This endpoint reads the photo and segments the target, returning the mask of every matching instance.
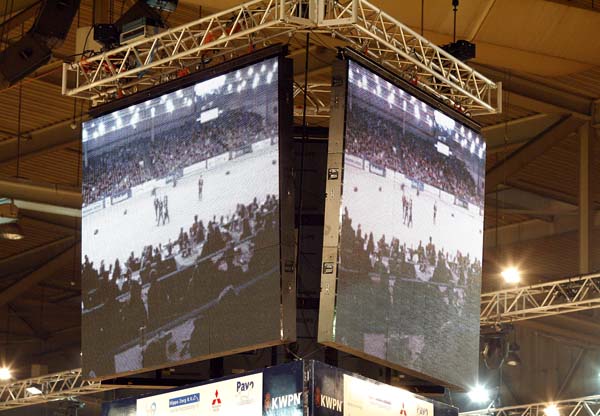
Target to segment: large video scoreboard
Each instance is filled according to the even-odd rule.
[[[357,54],[349,52],[334,68],[332,104],[329,137],[329,154],[319,333],[319,341],[360,356],[443,384],[462,387],[473,381],[477,374],[479,338],[479,308],[482,262],[485,145],[474,122],[415,90],[412,86]]]
[[[83,127],[82,290],[82,344],[84,376],[98,378],[136,372],[288,342],[295,338],[295,285],[292,273],[282,266],[293,261],[293,194],[290,190],[291,64],[280,50],[269,49],[210,69],[102,108]]]

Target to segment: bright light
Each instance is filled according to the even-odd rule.
[[[475,151],[475,144],[476,143],[472,142],[471,141],[470,152],[473,154]]]
[[[271,72],[269,72],[267,76],[267,84],[271,84],[272,79],[273,77],[273,73]]]
[[[225,84],[226,78],[225,74],[217,77],[204,81],[195,85],[194,88],[195,94],[198,96],[203,96],[212,93],[222,87]],[[240,78],[239,71],[236,74],[236,78]]]
[[[152,107],[150,111],[151,113],[151,117],[155,117],[156,110],[155,107]]]
[[[103,122],[100,122],[99,124],[98,131],[100,135],[101,135],[105,134],[105,126]]]
[[[172,100],[169,99],[166,104],[166,108],[167,112],[172,113],[174,110],[174,105],[172,101]]]
[[[88,134],[87,130],[83,129],[82,133],[82,137],[84,141],[87,140],[88,136]]]
[[[232,90],[232,84],[229,84],[227,88],[228,92],[231,92]]]
[[[258,86],[260,77],[258,76],[260,75],[256,74],[253,80],[252,87],[252,89],[254,89]]]
[[[247,71],[248,76],[252,76],[254,71],[252,66],[248,68],[248,73]]]
[[[395,96],[393,90],[389,95],[387,100],[390,106],[393,104],[394,104],[395,100]]]
[[[275,61],[273,65],[273,70],[276,70],[278,67],[278,61]]]
[[[448,130],[454,130],[455,126],[455,121],[446,115],[437,110],[434,110],[434,117],[437,124]]]
[[[469,398],[472,402],[477,403],[485,403],[490,401],[489,393],[485,387],[480,385],[476,385],[468,394]]]
[[[136,111],[133,115],[130,122],[131,126],[135,129],[137,124],[139,120],[139,113]]]
[[[31,386],[26,388],[26,391],[32,395],[41,395],[42,393],[42,391],[38,388],[34,386]]]
[[[3,381],[10,380],[12,377],[12,373],[9,367],[0,367],[0,380],[5,380]]]
[[[560,414],[559,410],[557,406],[553,404],[549,404],[544,410],[544,414],[547,416],[560,416]]]
[[[506,283],[515,284],[520,282],[520,271],[515,267],[509,267],[502,271],[501,275]]]
[[[417,119],[420,119],[420,111],[418,107],[419,106],[414,106],[414,114]]]
[[[264,73],[266,69],[266,65],[264,63],[261,65],[260,72]]]
[[[238,79],[238,81],[241,77],[241,72],[238,70],[236,73],[236,79]]]
[[[176,94],[178,98],[181,98],[183,96],[183,92],[181,89],[177,91]]]

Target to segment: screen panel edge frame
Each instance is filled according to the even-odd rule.
[[[321,283],[317,341],[326,345],[335,341],[335,305],[337,289],[339,253],[340,243],[341,213],[342,199],[344,146],[347,90],[348,84],[348,60],[337,60],[333,63],[332,72],[332,90],[331,95],[327,170],[324,221],[323,246],[321,269]],[[329,178],[337,171],[337,176],[334,180]]]
[[[279,100],[279,196],[280,203],[279,217],[280,277],[281,315],[280,320],[281,342],[286,343],[296,341],[296,274],[297,264],[296,257],[294,225],[294,197],[293,162],[293,60],[286,58],[281,54],[279,60],[279,76],[278,80],[279,92],[278,96]]]

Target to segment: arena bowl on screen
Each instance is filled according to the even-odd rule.
[[[287,60],[277,55],[215,75],[108,113],[83,124],[82,299],[82,345],[84,374],[91,379],[133,372],[284,342],[281,312],[281,222],[282,156],[288,145],[280,127],[281,96],[288,94],[287,84],[283,84],[280,68]]]
[[[322,311],[331,310],[331,314],[321,318],[320,341],[443,384],[463,387],[475,377],[478,366],[480,292],[482,260],[485,145],[476,129],[452,116],[439,104],[435,107],[423,97],[419,98],[355,61],[347,60],[343,69],[345,110],[338,118],[332,113],[330,132],[342,132],[343,172],[337,201],[328,198],[328,208],[339,214],[330,216],[338,233],[333,244],[337,244],[336,292],[322,292]],[[336,141],[330,138],[330,160],[337,150],[331,147]],[[328,298],[335,306],[329,309],[323,306]],[[335,129],[333,123],[343,123],[343,128]]]

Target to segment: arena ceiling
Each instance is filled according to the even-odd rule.
[[[470,63],[486,76],[503,82],[503,114],[476,117],[488,142],[488,183],[485,220],[484,290],[499,286],[498,270],[509,261],[520,263],[528,283],[576,275],[582,271],[580,249],[581,130],[586,126],[600,127],[600,70],[600,12],[592,3],[542,0],[485,0],[461,2],[458,13],[457,36],[477,43],[477,58]],[[80,220],[68,210],[76,207],[81,184],[80,133],[70,125],[84,118],[88,103],[61,96],[61,63],[76,54],[76,30],[92,23],[93,0],[83,0],[66,42],[56,51],[53,61],[19,84],[0,91],[0,196],[45,204],[43,209],[23,209],[20,222],[27,237],[19,241],[0,240],[0,342],[8,357],[18,357],[19,376],[27,377],[31,363],[48,364],[50,372],[79,366],[80,294]],[[529,323],[526,328],[561,339],[572,337],[587,348],[600,348],[600,338],[586,334],[599,328],[593,316],[575,316]],[[424,0],[424,35],[439,45],[452,41],[453,19],[450,0]],[[334,41],[315,33],[309,55],[310,83],[329,84]],[[215,11],[239,4],[236,0],[184,0],[168,20],[172,27]],[[417,31],[421,30],[421,0],[380,0],[372,2]],[[11,14],[1,17],[11,39],[28,29],[40,2],[32,0],[15,0]],[[600,203],[600,189],[591,185],[589,270],[600,269],[600,219],[595,215]],[[303,35],[291,39],[298,83],[302,83],[304,66]],[[590,173],[600,172],[600,146],[591,146]],[[309,124],[327,126],[327,118],[309,117]],[[115,15],[133,2],[114,2]],[[319,93],[326,104],[328,93]],[[591,142],[598,142],[592,131]]]

